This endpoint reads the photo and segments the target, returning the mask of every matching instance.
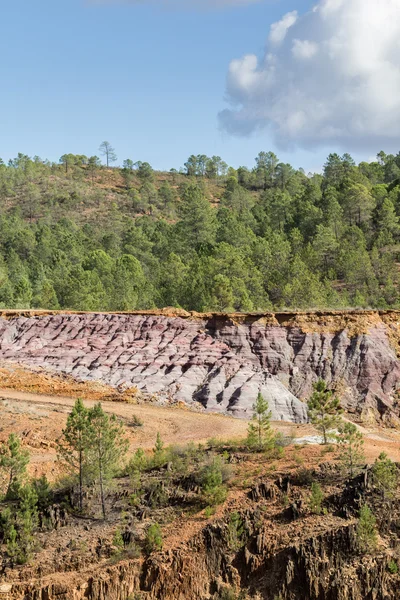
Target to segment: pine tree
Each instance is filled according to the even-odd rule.
[[[339,430],[338,442],[339,446],[339,458],[343,469],[348,475],[351,478],[355,476],[365,461],[365,456],[363,450],[364,441],[362,435],[354,424],[347,422],[340,425]]]
[[[385,198],[377,211],[377,215],[376,217],[377,223],[377,227],[381,238],[388,241],[389,243],[393,243],[393,236],[397,236],[400,230],[399,223],[399,219],[396,213],[395,207],[393,203],[389,198]]]
[[[106,160],[107,167],[109,167],[110,163],[116,162],[117,158],[116,154],[114,149],[108,141],[103,141],[100,145],[99,150],[102,155],[105,156]]]
[[[396,465],[383,451],[374,463],[373,470],[373,479],[375,484],[381,491],[383,498],[393,500],[398,483],[398,470]]]
[[[194,248],[199,249],[204,245],[214,244],[217,227],[216,216],[215,211],[212,207],[201,189],[195,185],[189,185],[182,195],[182,203],[180,206],[181,220],[178,224],[178,228],[186,239]]]
[[[149,527],[146,533],[145,542],[146,553],[150,554],[155,551],[160,551],[163,545],[162,536],[161,526],[157,523],[152,523]]]
[[[223,460],[217,456],[213,458],[209,464],[205,466],[200,475],[200,480],[204,499],[208,506],[214,506],[222,503],[226,500],[227,492],[227,487],[224,485]]]
[[[73,409],[67,418],[66,428],[62,431],[63,437],[58,443],[58,453],[60,457],[67,465],[70,470],[74,473],[78,473],[79,481],[79,510],[83,511],[83,491],[85,472],[87,469],[88,454],[91,440],[90,431],[89,412],[85,407],[81,399],[77,399]]]
[[[163,462],[165,457],[164,448],[164,444],[162,440],[159,432],[157,432],[156,442],[154,447],[153,450],[153,461],[155,466],[160,466]]]
[[[18,561],[18,557],[20,549],[19,548],[18,537],[17,532],[14,525],[10,526],[7,537],[5,537],[7,552],[7,554],[11,561],[13,566]]]
[[[271,427],[271,414],[268,403],[263,397],[260,392],[253,407],[253,414],[252,421],[248,424],[247,445],[251,448],[260,451],[266,451],[270,450],[275,446],[276,436]]]
[[[48,479],[44,473],[41,477],[32,481],[32,485],[35,492],[37,496],[37,504],[39,508],[44,508],[48,505],[51,498],[51,488]]]
[[[45,276],[37,279],[33,290],[32,307],[40,308],[44,307],[48,309],[55,310],[59,309],[59,304],[56,293],[52,284]]]
[[[343,411],[340,407],[340,402],[338,398],[333,395],[333,391],[328,389],[325,381],[320,380],[313,384],[314,391],[308,402],[308,411],[311,422],[322,435],[323,439],[323,444],[326,445],[333,429],[339,426],[341,421],[340,416]]]
[[[38,514],[37,507],[38,497],[33,487],[29,484],[20,489],[20,505],[17,514],[18,533],[19,543],[19,549],[18,562],[23,564],[29,561],[35,549],[36,543],[34,532],[38,525]]]
[[[146,300],[146,288],[147,290],[146,280],[140,262],[135,257],[128,254],[123,254],[117,261],[114,269],[112,286],[108,300],[112,310],[131,310],[135,309],[139,306],[145,306]]]
[[[29,462],[29,452],[25,449],[21,449],[21,444],[19,438],[13,433],[11,433],[6,443],[3,443],[0,447],[0,473],[4,474],[6,488],[5,493],[5,499],[15,499],[18,495],[19,489],[26,474],[26,468]]]
[[[37,546],[37,541],[35,535],[35,530],[38,525],[38,497],[34,488],[29,483],[19,488],[19,496],[18,503],[14,503],[12,509],[7,508],[2,511],[1,518],[1,522],[4,540],[6,544],[7,554],[11,561],[12,565],[17,564],[24,564],[30,560]]]
[[[321,514],[321,507],[324,496],[321,486],[317,482],[313,482],[311,486],[311,495],[309,500],[309,504],[311,512],[315,514]]]
[[[107,482],[116,472],[128,448],[128,443],[123,434],[123,426],[114,415],[109,416],[104,412],[100,403],[98,403],[90,410],[88,415],[90,427],[90,447],[89,458],[93,469],[94,477],[98,480],[99,486],[103,518],[106,518],[105,491],[105,487]]]
[[[359,547],[362,553],[370,552],[376,548],[377,544],[377,538],[376,519],[368,505],[362,505],[360,512],[356,532]]]
[[[228,277],[218,272],[214,279],[214,284],[212,288],[212,308],[218,312],[225,311],[233,310],[234,301],[234,297],[231,283]]]

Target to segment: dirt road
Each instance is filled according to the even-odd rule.
[[[116,415],[123,420],[132,451],[139,447],[151,449],[154,445],[158,431],[165,444],[184,444],[190,442],[203,443],[212,437],[222,439],[243,438],[246,434],[247,422],[242,420],[215,414],[203,414],[186,409],[163,407],[143,404],[139,405],[116,402],[101,402],[105,411]],[[0,441],[5,441],[11,432],[17,433],[30,452],[32,473],[39,475],[45,472],[50,478],[57,477],[59,473],[59,466],[56,461],[56,441],[60,436],[68,415],[74,403],[74,399],[70,397],[43,395],[7,389],[0,389]],[[92,400],[84,400],[85,405],[91,408],[96,402]],[[141,420],[143,426],[134,426],[134,416]]]
[[[148,449],[153,448],[158,431],[165,444],[203,443],[212,438],[223,440],[244,438],[246,434],[248,421],[216,414],[205,414],[182,408],[161,407],[148,404],[134,404],[103,401],[102,405],[106,412],[113,413],[123,420],[129,440],[131,450],[141,447]],[[31,453],[31,472],[37,474],[46,473],[51,477],[56,477],[59,473],[59,466],[56,461],[56,441],[60,436],[68,415],[75,401],[72,397],[45,395],[10,389],[0,389],[0,441],[4,441],[11,432],[17,433]],[[362,428],[365,439],[365,451],[368,459],[372,461],[384,450],[395,460],[400,460],[400,433],[390,430],[371,430]],[[285,434],[300,438],[306,438],[316,433],[312,425],[297,425],[285,423],[273,423],[274,428]],[[141,420],[143,426],[134,426],[134,416]],[[85,400],[85,405],[89,407],[95,405],[95,400]]]

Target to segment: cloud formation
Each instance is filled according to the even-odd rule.
[[[248,135],[257,130],[268,128],[273,132],[277,143],[281,147],[299,146],[311,148],[332,143],[348,149],[374,151],[383,147],[400,148],[400,0],[320,0],[313,10],[300,17],[296,11],[289,13],[271,27],[264,56],[260,59],[251,53],[230,63],[227,79],[227,99],[233,107],[220,112],[219,119],[223,129],[235,135]]]
[[[296,22],[298,18],[298,14],[297,11],[293,11],[288,13],[279,21],[273,24],[270,29],[269,42],[273,45],[279,45],[284,39],[290,27],[292,27]]]

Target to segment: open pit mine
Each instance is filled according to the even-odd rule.
[[[397,425],[399,413],[397,390],[400,377],[400,363],[398,355],[400,336],[400,313],[367,311],[251,314],[197,314],[175,309],[126,314],[34,312],[2,311],[0,318],[0,361],[20,364],[27,368],[40,367],[50,372],[67,374],[81,381],[98,381],[122,390],[134,387],[156,398],[201,405],[208,411],[225,413],[240,417],[249,417],[258,391],[268,400],[274,421],[307,422],[306,400],[312,390],[312,384],[319,378],[325,379],[339,394],[343,408],[356,419],[364,422],[379,421],[387,425]]]
[[[0,462],[11,483],[19,455],[20,481],[0,499],[0,600],[391,600],[399,597],[400,573],[399,442],[400,312],[365,311],[251,314],[196,314],[174,308],[136,313],[91,313],[36,311],[1,311],[0,318],[0,459],[14,450],[14,460]],[[73,455],[61,451],[73,406],[83,412],[74,426],[87,425],[98,397],[95,388],[105,389],[103,424],[111,414],[119,421],[118,438],[127,443],[118,463],[109,466],[110,477],[101,488],[93,429],[86,429],[86,447],[68,446]],[[339,398],[347,419],[355,422],[351,466],[341,444],[303,444],[316,438],[317,429],[308,421],[307,402],[315,382],[322,377]],[[255,448],[249,442],[247,422],[259,391],[267,399],[274,423],[265,433],[274,436],[272,445]],[[90,388],[90,394],[76,402],[82,388]],[[78,477],[78,457],[86,466]]]

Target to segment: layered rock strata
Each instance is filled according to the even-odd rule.
[[[320,376],[336,387],[346,409],[363,417],[394,421],[398,412],[396,392],[400,375],[400,363],[395,350],[400,316],[375,313],[338,313],[247,315],[201,315],[184,313],[174,316],[150,312],[143,314],[48,313],[41,315],[4,315],[0,320],[0,359],[32,367],[40,366],[51,371],[68,374],[79,380],[100,381],[118,388],[136,387],[146,393],[189,403],[200,402],[207,410],[227,412],[236,416],[248,416],[259,390],[268,400],[275,420],[302,422],[308,420],[304,400],[311,392],[313,382]]]

